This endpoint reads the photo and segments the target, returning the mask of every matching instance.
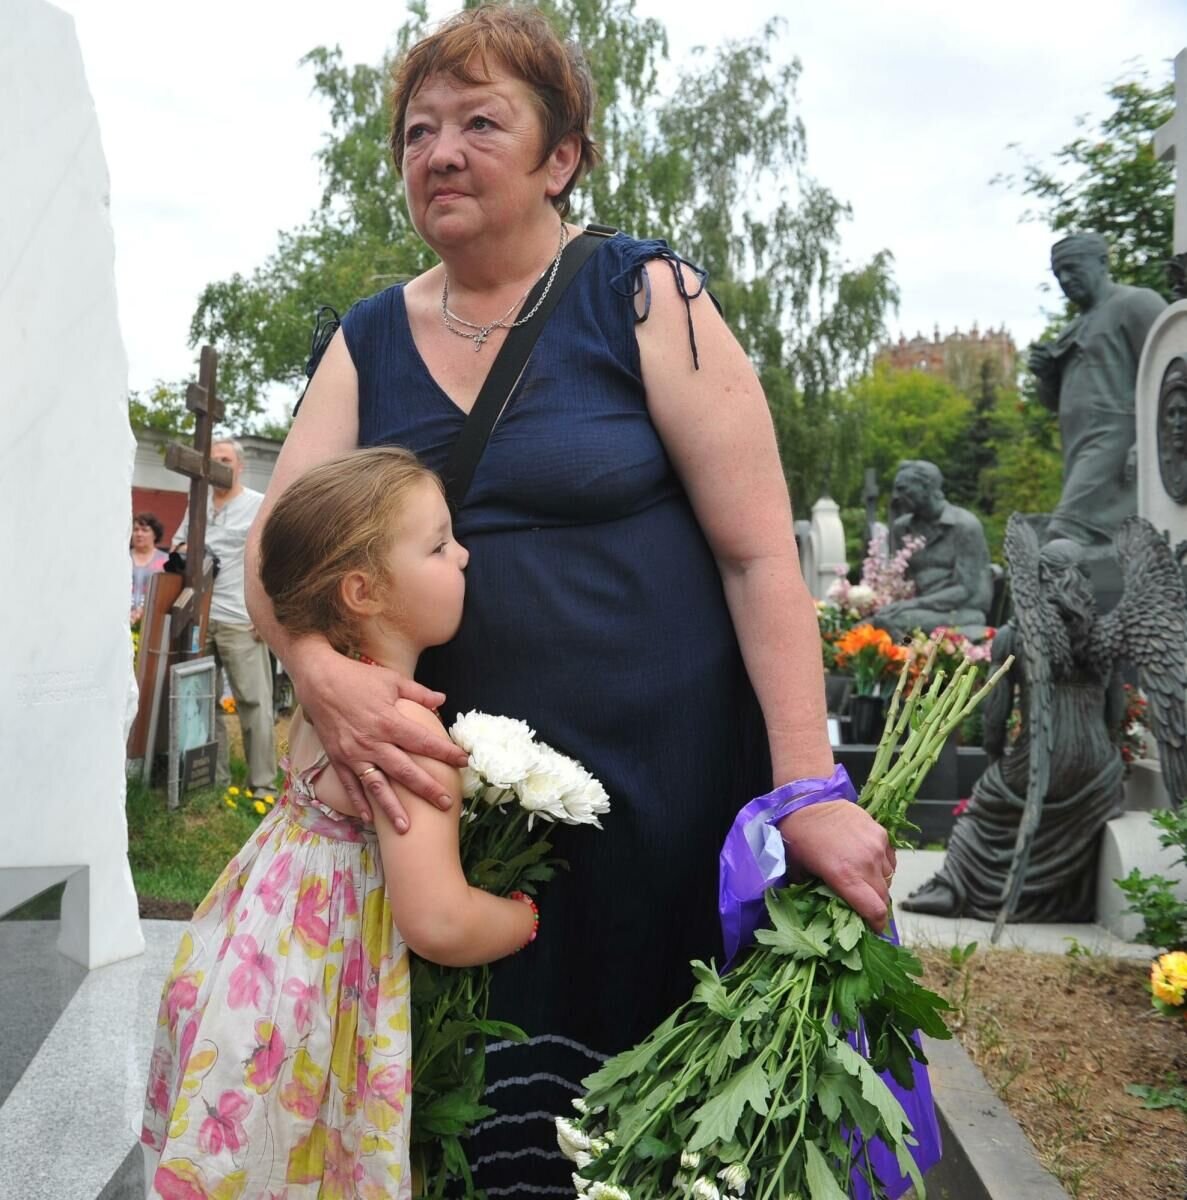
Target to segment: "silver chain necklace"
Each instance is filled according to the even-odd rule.
[[[554,282],[568,238],[567,226],[562,222],[558,250],[548,270],[545,287],[530,311],[510,324],[506,319],[523,303],[531,289],[530,287],[502,316],[487,324],[480,324],[469,321],[452,312],[448,306],[449,282],[448,273],[445,271],[441,303],[442,320],[446,328],[453,334],[473,341],[475,352],[480,351],[494,329],[511,329],[524,325],[533,317],[547,296]],[[476,331],[472,333],[458,326],[463,326]]]

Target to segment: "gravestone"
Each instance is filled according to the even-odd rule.
[[[829,589],[839,576],[846,573],[848,566],[845,556],[845,536],[838,503],[826,494],[813,504],[811,521],[796,521],[795,531],[802,575],[814,600],[825,600]]]
[[[1187,300],[1179,300],[1161,313],[1150,330],[1139,365],[1135,397],[1136,407],[1139,513],[1166,535],[1172,548],[1187,547]],[[1174,879],[1173,854],[1160,845],[1148,811],[1169,805],[1157,760],[1141,759],[1134,763],[1126,791],[1127,812],[1107,825],[1102,841],[1098,891],[1098,921],[1119,936],[1133,938],[1141,924],[1140,917],[1124,913],[1125,899],[1111,881],[1138,867],[1144,874],[1161,873]],[[1177,256],[1187,253],[1187,48],[1175,59],[1176,103],[1174,118],[1156,134],[1155,149],[1160,158],[1173,158],[1176,168],[1176,193],[1173,249]],[[1186,879],[1179,888],[1180,899],[1187,900]]]
[[[128,860],[124,799],[124,739],[134,702],[129,628],[129,493],[135,444],[127,419],[127,365],[118,327],[108,178],[96,116],[71,18],[42,0],[6,0],[0,7],[0,248],[5,315],[0,324],[0,362],[4,363],[4,402],[0,406],[0,491],[6,516],[0,550],[14,577],[0,592],[0,722],[5,750],[6,795],[0,848],[0,914],[60,879],[67,879],[57,944],[62,953],[89,969],[140,953],[143,945]]]

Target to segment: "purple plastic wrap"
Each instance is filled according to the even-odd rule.
[[[808,805],[833,800],[857,801],[857,794],[844,768],[839,765],[829,778],[809,778],[784,785],[749,802],[737,815],[721,851],[719,875],[719,907],[727,970],[740,950],[751,943],[755,929],[765,920],[764,891],[786,884],[789,872],[783,840],[775,826],[778,821]],[[941,1157],[940,1137],[927,1068],[917,1062],[913,1065],[914,1087],[903,1090],[887,1072],[881,1076],[904,1109],[918,1144],[910,1149],[921,1173],[930,1169]],[[909,1180],[901,1175],[893,1152],[877,1138],[869,1146],[869,1158],[889,1200],[895,1200],[909,1189]],[[871,1200],[870,1188],[855,1170],[850,1182],[852,1200]],[[861,1150],[861,1135],[855,1132],[849,1137],[855,1163]],[[889,939],[898,944],[897,931],[891,921]],[[864,1049],[856,1035],[849,1035],[850,1045]]]
[[[749,802],[738,814],[726,838],[720,857],[719,886],[719,909],[725,949],[725,970],[729,968],[740,949],[749,944],[757,927],[766,917],[763,896],[767,888],[785,885],[788,874],[784,844],[775,824],[795,811],[813,804],[833,800],[857,801],[857,795],[844,767],[838,765],[829,778],[809,778],[786,784]]]

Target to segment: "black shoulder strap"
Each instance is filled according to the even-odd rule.
[[[585,234],[575,239],[566,247],[552,287],[531,320],[510,330],[453,447],[442,473],[446,496],[452,511],[456,513],[463,501],[494,426],[521,376],[531,351],[545,324],[571,281],[606,238],[618,232],[610,226],[586,225]],[[523,309],[530,309],[546,285],[546,277],[540,280],[525,299]]]

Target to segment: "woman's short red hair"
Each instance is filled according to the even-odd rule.
[[[390,146],[396,171],[400,173],[405,149],[405,119],[409,102],[429,77],[445,73],[468,85],[490,82],[492,71],[501,69],[529,86],[540,110],[544,137],[542,163],[564,138],[574,133],[581,143],[578,164],[562,193],[551,199],[561,216],[568,213],[570,193],[585,173],[597,165],[601,155],[590,134],[595,94],[592,79],[582,51],[573,43],[562,41],[546,18],[537,8],[508,4],[489,4],[455,15],[411,48],[396,67],[393,80]]]

